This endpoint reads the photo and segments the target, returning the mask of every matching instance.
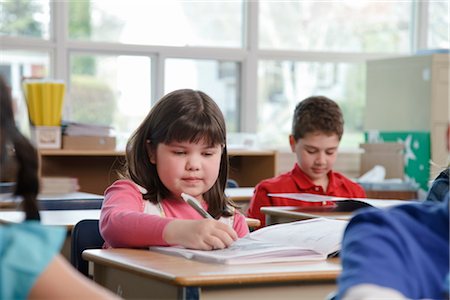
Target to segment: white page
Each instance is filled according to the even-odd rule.
[[[417,201],[394,200],[390,199],[382,199],[360,198],[356,198],[342,197],[332,196],[320,195],[305,193],[271,193],[267,196],[284,198],[308,202],[316,202],[337,201],[341,201],[354,200],[363,202],[371,205],[375,207],[381,208],[393,206],[403,204],[413,203]]]
[[[327,254],[339,250],[344,231],[349,221],[323,218],[315,218],[306,220],[281,224],[269,226],[260,229],[251,233],[250,235],[252,239],[261,240],[272,243],[293,245],[310,249],[322,254]]]

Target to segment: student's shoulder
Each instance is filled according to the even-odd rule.
[[[339,184],[341,184],[351,188],[352,189],[360,192],[364,192],[365,195],[365,193],[363,188],[361,185],[347,177],[341,173],[334,171],[332,173],[335,181]]]
[[[112,192],[128,192],[137,193],[141,194],[143,192],[141,187],[132,181],[127,179],[120,179],[118,180],[117,180],[106,189],[105,194],[105,195]]]
[[[255,188],[256,190],[260,190],[262,189],[272,191],[281,190],[285,190],[286,186],[293,185],[295,184],[293,179],[292,176],[292,172],[287,172],[271,178],[265,179],[258,183],[258,184]]]

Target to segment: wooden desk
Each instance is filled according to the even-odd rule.
[[[249,228],[252,229],[256,228],[261,226],[261,223],[259,219],[250,218],[246,217],[246,222]]]
[[[94,268],[94,280],[98,283],[119,294],[124,298],[155,299],[184,299],[186,295],[186,288],[192,287],[198,290],[201,299],[256,299],[260,300],[269,299],[324,299],[328,294],[336,289],[335,281],[341,270],[340,262],[335,259],[324,261],[237,265],[210,264],[162,254],[146,250],[128,249],[109,249],[107,250],[87,250],[83,252],[83,258],[93,263]]]
[[[346,220],[350,219],[354,212],[361,208],[368,207],[388,208],[389,207],[408,203],[408,201],[389,199],[365,199],[365,202],[355,200],[337,201],[335,202],[334,206],[284,206],[262,207],[261,210],[266,216],[266,224],[269,225],[288,222],[320,217],[332,218]]]
[[[278,207],[262,207],[261,210],[266,216],[266,225],[270,225],[290,222],[308,219],[320,217],[324,217],[340,219],[347,220],[351,218],[352,212],[336,212],[329,209],[319,209],[322,207],[304,207],[288,206]]]
[[[90,193],[78,192],[73,193],[64,194],[46,195],[38,195],[38,202],[40,210],[77,210],[96,209],[100,209],[102,205],[104,196]]]
[[[365,191],[366,193],[366,197],[368,198],[383,199],[390,199],[407,200],[418,199],[418,195],[416,190],[370,190],[366,189]]]
[[[75,224],[84,219],[99,219],[100,213],[100,209],[91,209],[87,210],[40,210],[41,219],[41,223],[45,225],[54,226],[65,226],[69,230],[71,230]],[[0,211],[0,223],[18,223],[24,221],[24,213],[21,211]]]
[[[118,178],[116,170],[123,164],[124,158],[124,151],[66,150],[40,150],[39,152],[41,160],[41,170],[42,176],[66,176],[78,178],[81,191],[97,194],[103,194],[104,190],[114,181]],[[237,181],[241,187],[253,187],[263,179],[270,178],[276,175],[277,165],[277,158],[276,151],[270,150],[228,150],[230,163],[229,177]]]
[[[226,188],[225,190],[225,194],[229,197],[239,206],[239,210],[245,215],[247,210],[254,191],[254,187],[239,187],[237,188]]]
[[[100,215],[100,209],[89,209],[85,210],[40,210],[41,222],[42,224],[52,226],[65,226],[70,232],[74,225],[80,221],[84,219],[99,219]],[[24,213],[21,211],[0,211],[0,223],[21,223],[24,219]],[[257,227],[261,225],[258,219],[246,218],[247,225],[250,227]]]
[[[224,193],[234,201],[237,202],[245,202],[250,201],[253,195],[254,189],[254,187],[239,187],[235,188],[226,188]]]
[[[84,219],[99,219],[100,213],[100,209],[90,209],[88,210],[44,210],[40,211],[41,221],[42,224],[52,226],[64,226],[67,228],[68,234],[63,246],[61,250],[61,254],[70,262],[71,236],[71,231],[75,224]],[[0,211],[0,223],[21,223],[24,219],[24,213],[21,211]]]

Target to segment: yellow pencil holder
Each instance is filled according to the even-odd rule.
[[[63,103],[65,90],[65,85],[62,81],[52,80],[25,80],[23,83],[23,89],[27,105],[30,121],[33,126],[60,126],[61,124]]]
[[[65,89],[65,85],[62,81],[54,80],[44,80],[25,80],[23,83],[23,90],[27,105],[30,123],[32,124],[31,137],[37,148],[48,149],[61,149],[61,126],[63,102]]]

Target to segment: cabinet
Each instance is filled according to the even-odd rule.
[[[115,180],[118,178],[117,171],[123,164],[125,159],[123,151],[52,150],[40,150],[41,168],[41,176],[67,176],[79,178],[80,191],[98,194],[103,194],[104,190]],[[276,155],[276,151],[268,150],[229,150],[230,169],[229,173],[229,177],[237,181],[241,187],[253,187],[263,179],[275,176],[277,168]]]
[[[449,93],[449,72],[450,54],[431,54],[369,61],[367,65],[367,94],[364,130],[399,131],[430,131],[431,153],[430,178],[434,178],[442,168],[448,165],[447,130],[450,118]]]

